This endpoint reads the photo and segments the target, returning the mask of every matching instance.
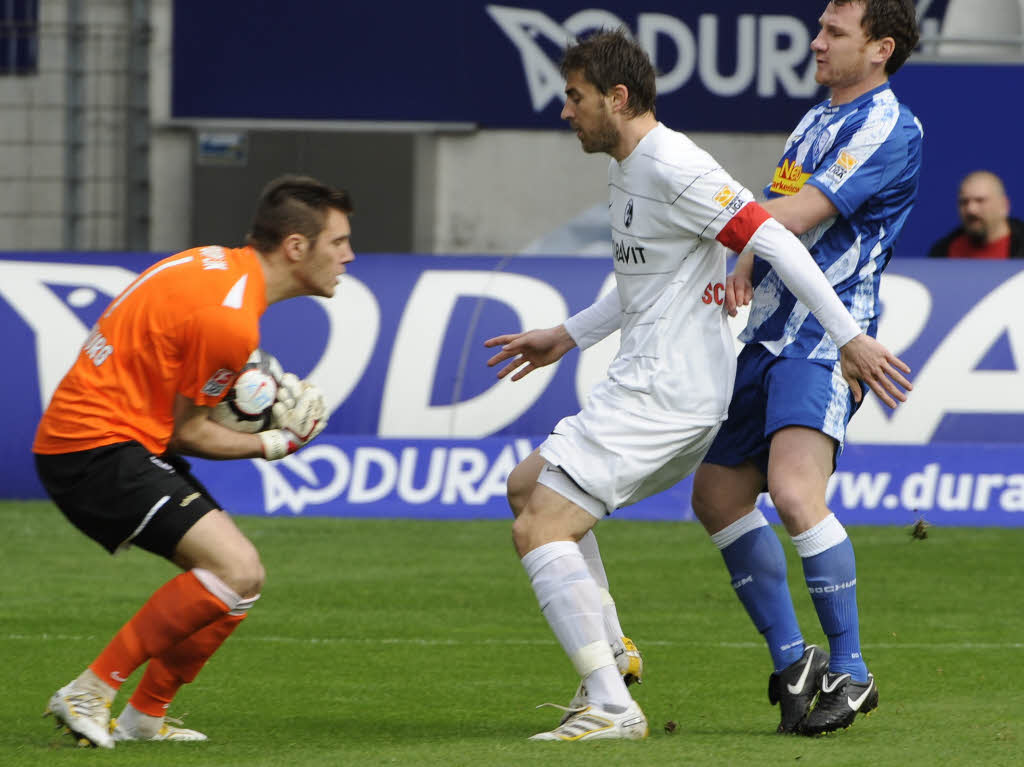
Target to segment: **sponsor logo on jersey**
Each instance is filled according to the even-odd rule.
[[[711,283],[709,282],[704,290],[702,297],[703,304],[712,304],[723,305],[725,298],[725,285],[722,283]]]
[[[229,369],[218,369],[210,378],[202,388],[202,393],[214,397],[221,396],[237,375],[235,372]]]
[[[643,246],[626,244],[617,240],[613,240],[614,253],[616,261],[620,263],[646,264],[646,259]]]
[[[802,165],[791,161],[787,159],[783,159],[782,163],[775,169],[770,191],[777,194],[789,196],[795,194],[800,190],[811,174],[803,172]]]
[[[730,203],[736,198],[736,193],[727,185],[720,188],[714,195],[714,201],[722,207],[727,208]]]
[[[633,218],[633,214],[634,202],[632,198],[627,201],[624,213],[624,226],[628,229],[630,226]]]
[[[859,161],[853,156],[846,151],[842,151],[833,165],[826,171],[826,175],[835,180],[840,181],[844,179],[846,175],[856,167]]]
[[[734,191],[727,185],[719,189],[714,196],[713,200],[729,213],[734,216],[744,206],[744,200],[738,193]]]
[[[847,170],[852,170],[858,163],[857,159],[846,151],[842,151],[837,159],[837,163]]]

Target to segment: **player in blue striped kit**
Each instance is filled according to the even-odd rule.
[[[845,529],[826,506],[826,486],[844,442],[846,425],[861,400],[862,391],[850,387],[841,375],[837,348],[819,323],[785,286],[768,263],[745,252],[727,284],[727,309],[752,302],[728,417],[694,479],[693,508],[723,555],[737,595],[768,643],[775,669],[769,680],[769,700],[782,706],[779,731],[814,735],[848,727],[856,716],[878,707],[878,689],[861,656],[854,551]],[[917,194],[923,133],[919,122],[891,91],[888,80],[915,47],[919,36],[911,0],[832,0],[820,18],[821,30],[811,45],[817,62],[816,81],[830,88],[830,98],[809,111],[791,135],[767,193],[766,209],[803,241],[861,328],[874,336],[880,311],[878,282]],[[831,653],[804,643],[787,584],[785,556],[780,542],[755,504],[757,495],[767,488],[801,559],[807,584]],[[892,408],[897,402],[881,397]]]

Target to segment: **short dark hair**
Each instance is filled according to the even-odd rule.
[[[246,240],[247,244],[264,253],[273,251],[291,234],[300,234],[313,242],[324,228],[327,211],[333,209],[346,214],[351,214],[354,208],[348,192],[328,186],[311,177],[296,175],[284,175],[273,180],[262,191]]]
[[[656,73],[647,53],[629,37],[625,29],[619,28],[615,30],[600,30],[568,46],[561,61],[560,70],[564,78],[571,72],[581,71],[587,81],[593,84],[602,95],[606,95],[615,85],[622,84],[628,89],[626,113],[635,117],[655,110],[656,87],[655,83]]]
[[[869,40],[878,40],[888,37],[892,37],[895,43],[893,52],[885,66],[885,70],[888,75],[895,73],[906,61],[919,42],[919,32],[914,3],[910,0],[831,0],[835,6],[857,3],[864,5],[862,27]]]

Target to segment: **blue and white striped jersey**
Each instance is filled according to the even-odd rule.
[[[840,215],[824,221],[800,238],[862,329],[874,337],[880,310],[879,287],[881,273],[891,257],[893,245],[915,201],[920,173],[923,129],[909,109],[899,103],[887,83],[846,104],[834,107],[827,100],[808,111],[786,143],[784,154],[765,193],[769,198],[795,194],[806,182],[820,189],[838,209]],[[747,325],[739,340],[760,343],[776,356],[837,360],[838,350],[821,325],[795,297],[765,260],[756,258],[753,277],[755,289]]]

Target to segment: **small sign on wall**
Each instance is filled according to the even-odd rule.
[[[248,159],[248,134],[243,131],[198,131],[196,135],[197,164],[209,166],[226,166],[237,167],[246,166]]]

